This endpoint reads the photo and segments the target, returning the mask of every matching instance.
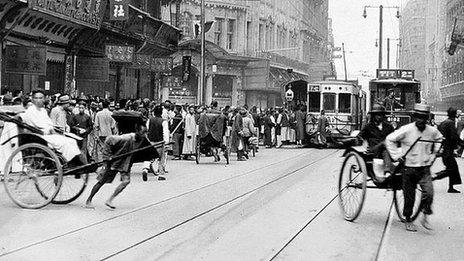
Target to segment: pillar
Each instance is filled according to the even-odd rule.
[[[213,75],[207,75],[206,78],[206,83],[204,95],[204,100],[206,105],[210,105],[213,99]]]

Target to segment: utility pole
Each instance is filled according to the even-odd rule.
[[[342,43],[342,47],[343,59],[344,66],[345,82],[347,82],[348,81],[347,76],[346,58],[345,53],[344,43]]]
[[[382,55],[383,39],[382,41],[383,33],[383,5],[380,5],[379,8],[379,44],[378,65],[379,63],[378,68],[381,69],[382,69]]]
[[[390,69],[390,38],[387,38],[387,69]]]
[[[198,93],[198,104],[202,104],[204,99],[203,94],[204,90],[205,72],[205,29],[204,31],[205,23],[205,0],[201,0],[201,17],[200,21],[201,35],[201,52],[200,57],[201,55],[200,70],[200,81]]]
[[[383,36],[383,9],[386,8],[390,8],[397,9],[397,13],[395,17],[400,18],[399,7],[397,6],[385,6],[382,5],[378,6],[364,6],[364,11],[362,16],[367,19],[367,13],[366,9],[369,8],[379,8],[379,41],[378,45],[379,49],[378,66],[380,70],[382,67],[382,60]]]

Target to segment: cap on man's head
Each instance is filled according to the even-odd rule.
[[[63,105],[61,104],[66,104],[70,103],[70,96],[66,94],[64,94],[59,97],[58,98],[56,102],[56,104]]]

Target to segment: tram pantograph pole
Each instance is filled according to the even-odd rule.
[[[347,79],[347,73],[346,60],[346,56],[345,52],[344,43],[342,43],[342,47],[343,59],[344,66],[345,82],[349,81]]]

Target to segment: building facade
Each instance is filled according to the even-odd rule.
[[[439,88],[441,96],[441,106],[444,110],[448,106],[453,106],[459,109],[463,109],[464,101],[464,51],[459,47],[453,55],[449,55],[447,51],[449,47],[449,42],[445,39],[450,39],[455,21],[455,17],[459,19],[456,25],[456,34],[464,34],[464,8],[464,4],[462,1],[454,0],[443,1],[441,7],[443,16],[440,20],[440,27],[442,40],[440,44],[438,55],[442,55],[439,70],[441,70],[439,77],[440,77]]]
[[[27,93],[34,89],[43,89],[49,93],[66,93],[76,97],[81,93],[116,98],[154,97],[157,95],[156,78],[157,71],[150,67],[151,59],[158,57],[167,57],[176,51],[180,34],[180,30],[160,20],[163,1],[128,0],[128,4],[120,14],[124,15],[124,20],[111,19],[115,7],[105,0],[49,0],[45,1],[37,0],[22,1],[16,0],[0,0],[0,61],[0,87],[11,91],[21,90]],[[145,57],[149,66],[138,61],[136,57]]]
[[[400,45],[398,61],[399,68],[411,70],[415,70],[415,78],[422,83],[421,94],[422,99],[429,100],[430,93],[427,89],[431,88],[426,84],[425,54],[426,44],[426,4],[427,0],[409,0],[401,11],[401,15],[399,23],[399,27]]]
[[[206,0],[206,22],[212,22],[212,27],[206,34],[206,76],[203,100],[207,103],[213,99],[218,100],[224,104],[257,106],[263,108],[279,106],[284,102],[284,92],[291,87],[297,96],[306,95],[306,83],[310,81],[322,80],[324,75],[332,75],[331,58],[328,46],[328,0],[307,1],[299,0],[280,1],[276,0],[246,1]],[[179,72],[183,60],[191,58],[191,77],[186,81],[180,81],[174,88],[168,84],[163,85],[164,98],[182,102],[197,99],[198,91],[199,61],[198,28],[200,17],[200,0],[178,0],[163,9],[162,16],[164,21],[168,21],[183,31],[183,36],[177,53],[173,55],[175,71]],[[181,75],[173,75],[165,78],[169,81],[178,81]]]

